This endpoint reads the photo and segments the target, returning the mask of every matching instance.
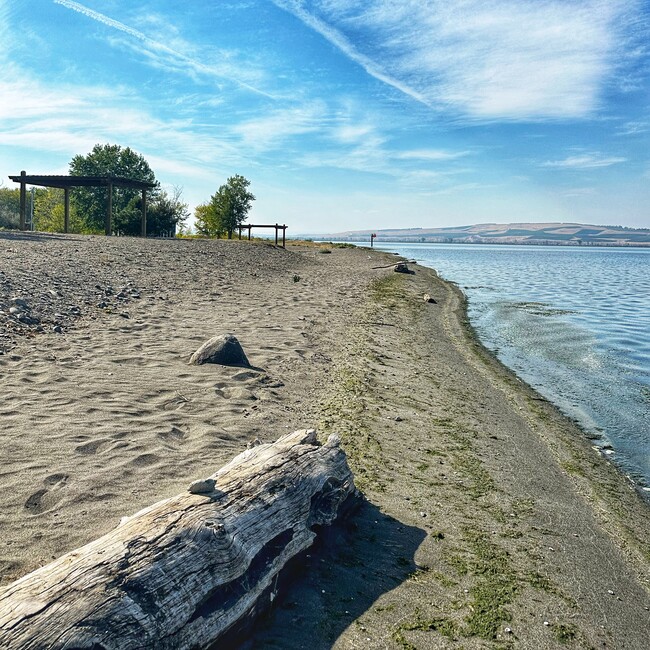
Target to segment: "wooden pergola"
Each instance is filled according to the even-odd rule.
[[[105,220],[105,234],[110,236],[112,228],[112,209],[113,187],[125,187],[142,190],[142,200],[141,236],[146,237],[147,190],[155,188],[154,183],[120,177],[106,176],[80,176],[58,175],[28,175],[22,170],[20,175],[8,177],[13,181],[20,184],[20,229],[25,231],[26,223],[26,185],[33,185],[47,187],[60,188],[64,190],[64,232],[67,233],[69,229],[69,192],[71,187],[106,187],[108,194],[107,210]]]

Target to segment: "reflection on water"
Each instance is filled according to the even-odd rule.
[[[441,276],[458,284],[468,296],[470,319],[484,344],[520,376],[590,431],[600,435],[602,445],[612,445],[614,458],[624,470],[645,486],[650,485],[650,249],[634,249],[426,244],[390,244],[382,247],[436,269]]]

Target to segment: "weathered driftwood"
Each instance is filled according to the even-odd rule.
[[[201,648],[210,645],[260,605],[259,598],[273,599],[278,573],[291,558],[311,545],[315,537],[314,526],[332,523],[343,501],[356,494],[353,479],[337,437],[333,435],[324,446],[318,444],[314,430],[302,430],[284,436],[274,443],[256,446],[239,455],[215,474],[213,491],[195,494],[188,492],[152,505],[122,522],[115,530],[9,585],[0,594],[0,647],[7,649],[82,649],[105,650]]]

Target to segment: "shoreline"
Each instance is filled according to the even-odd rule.
[[[482,348],[482,353],[486,355],[504,371],[524,386],[537,397],[531,398],[538,401],[547,403],[553,407],[561,417],[571,423],[603,461],[614,468],[622,480],[626,481],[633,486],[639,497],[650,507],[650,488],[641,476],[637,479],[631,474],[627,473],[606,451],[612,445],[604,444],[603,431],[596,423],[592,431],[579,419],[564,411],[562,407],[551,399],[543,395],[505,363],[499,359],[496,353],[485,346],[468,316],[468,298],[458,284],[450,280],[441,278],[442,281],[447,283],[458,292],[463,303],[462,311],[463,311],[462,323],[466,330],[469,340]],[[603,445],[592,444],[597,440],[602,441]],[[430,269],[437,273],[435,269]]]
[[[290,429],[316,426],[322,439],[338,432],[365,499],[351,516],[320,541],[270,617],[256,626],[247,646],[290,648],[381,648],[590,647],[645,648],[650,624],[650,509],[611,463],[597,455],[576,425],[505,367],[472,336],[460,290],[417,264],[413,276],[371,267],[397,260],[392,254],[372,250],[307,247],[284,250],[241,242],[168,242],[77,237],[8,239],[0,236],[0,269],[11,286],[0,284],[0,302],[21,284],[35,315],[39,295],[56,276],[64,279],[55,290],[80,303],[81,317],[64,323],[64,332],[24,336],[0,360],[7,434],[3,440],[2,584],[113,527],[120,517],[185,489],[190,480],[217,469],[256,437],[268,442]],[[238,336],[257,371],[187,366],[187,358],[205,339],[227,328]],[[110,282],[128,287],[129,306],[85,304],[82,292]],[[432,294],[438,304],[424,303],[423,293]],[[38,318],[49,327],[44,305]]]
[[[415,276],[384,276],[385,282],[402,286],[372,291],[369,323],[381,324],[380,332],[403,330],[397,337],[375,332],[356,346],[357,355],[365,348],[371,360],[365,371],[345,360],[338,376],[349,386],[325,402],[325,431],[349,428],[343,438],[356,476],[361,478],[371,511],[356,530],[342,539],[352,550],[345,555],[328,548],[309,568],[317,574],[296,591],[294,604],[306,601],[336,617],[344,615],[335,601],[350,602],[335,585],[352,581],[348,571],[322,568],[356,557],[368,573],[377,560],[376,581],[405,565],[408,570],[352,622],[332,632],[330,647],[340,648],[517,647],[598,647],[645,648],[649,628],[650,542],[648,535],[650,509],[617,468],[595,451],[579,426],[509,370],[478,341],[467,319],[464,294],[455,286],[439,278],[434,270],[417,266]],[[426,338],[433,333],[446,335],[437,351],[448,353],[451,345],[480,376],[480,389],[469,396],[482,409],[491,403],[486,393],[497,393],[498,409],[509,411],[512,421],[491,423],[472,409],[443,418],[423,384],[436,384],[438,396],[465,389],[465,378],[454,378],[445,386],[424,369]],[[251,643],[298,648],[305,639],[283,636],[296,614],[289,603],[288,612],[278,612],[270,629]],[[387,523],[385,537],[398,536],[402,549],[415,548],[411,563],[400,556],[377,559],[374,526],[381,525],[381,517],[397,525],[397,533]],[[396,397],[374,380],[388,356],[398,381],[409,380],[409,396]],[[505,466],[491,456],[502,434],[514,447],[498,454],[511,457]],[[391,337],[411,359],[410,370],[400,354],[386,354]],[[331,619],[307,617],[307,627],[332,628]],[[336,595],[313,598],[313,591],[323,584]],[[380,394],[366,397],[360,409],[353,404],[369,387]],[[427,306],[421,298],[426,289],[440,304]],[[408,431],[410,443],[396,444],[393,437]],[[370,415],[374,410],[391,412],[389,419]],[[624,608],[632,599],[638,604],[635,613]],[[619,581],[623,575],[633,579],[624,588]],[[420,531],[426,537],[409,547]],[[601,565],[603,556],[610,562],[607,570]],[[424,427],[424,412],[433,425]],[[554,472],[549,484],[545,472]]]

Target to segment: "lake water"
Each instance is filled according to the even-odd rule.
[[[650,490],[650,249],[636,249],[436,244],[380,244],[377,248],[393,251],[437,270],[441,276],[458,284],[468,298],[468,315],[482,342],[523,379],[598,438],[595,442],[649,494]]]

